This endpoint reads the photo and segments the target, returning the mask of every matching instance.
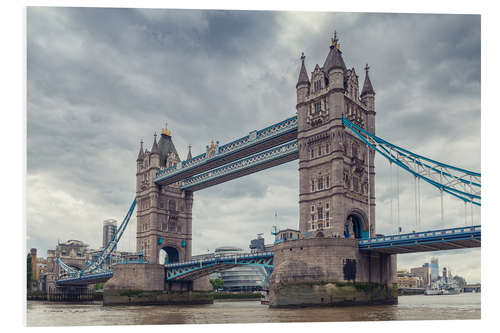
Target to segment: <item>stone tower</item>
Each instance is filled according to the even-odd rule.
[[[375,93],[368,75],[368,65],[362,92],[359,94],[358,76],[353,68],[348,70],[343,60],[339,42],[335,33],[331,42],[330,49],[323,66],[316,65],[309,81],[304,61],[306,56],[302,55],[302,64],[296,88],[297,100],[300,188],[299,201],[300,216],[299,227],[301,234],[307,237],[335,237],[362,238],[375,233],[374,151],[368,151],[367,146],[342,125],[342,116],[369,131],[375,134],[375,114],[374,99]]]
[[[181,161],[173,143],[171,133],[165,125],[158,143],[156,133],[151,151],[144,151],[142,140],[137,160],[136,187],[137,209],[137,251],[142,251],[145,257],[153,264],[158,264],[181,262],[190,260],[192,255],[192,214],[193,192],[180,190],[180,184],[176,183],[166,186],[161,186],[154,183],[157,170],[170,167]],[[160,254],[162,250],[165,257],[164,261],[160,263]]]

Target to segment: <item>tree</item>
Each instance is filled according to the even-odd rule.
[[[223,289],[224,285],[224,281],[222,279],[218,278],[214,279],[210,279],[210,283],[211,283],[214,290]]]
[[[28,290],[31,290],[33,283],[33,277],[32,262],[32,258],[31,253],[28,253],[27,258],[27,286]]]

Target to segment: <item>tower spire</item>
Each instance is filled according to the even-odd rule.
[[[140,145],[140,150],[138,156],[137,161],[142,161],[144,157],[143,142],[143,141],[141,138]]]
[[[365,79],[362,90],[361,95],[361,97],[368,94],[372,94],[375,95],[375,93],[369,77],[369,71],[370,67],[366,63],[365,70]]]
[[[159,154],[159,149],[157,141],[157,134],[155,131],[154,136],[154,142],[152,148],[151,153],[155,153]]]
[[[165,128],[163,129],[161,134],[163,135],[172,136],[170,131],[168,129],[168,124],[169,123],[165,122]]]
[[[186,160],[188,160],[192,159],[191,147],[192,147],[190,143],[188,146],[188,151],[189,149]]]
[[[303,52],[302,53],[301,58],[301,62],[302,62],[298,80],[297,85],[297,86],[300,84],[309,84],[310,86],[310,83],[305,66],[305,56]]]
[[[329,70],[333,68],[339,68],[344,70],[348,70],[347,69],[341,55],[340,44],[339,39],[338,41],[336,30],[334,33],[334,38],[331,39],[330,51],[327,57],[323,66],[323,70],[327,76],[329,71]]]

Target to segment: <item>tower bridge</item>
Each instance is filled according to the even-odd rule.
[[[338,40],[335,34],[323,66],[316,65],[309,78],[303,53],[296,88],[297,98],[296,115],[222,145],[212,142],[202,154],[192,157],[190,148],[186,159],[181,161],[167,126],[162,131],[158,141],[156,135],[150,152],[141,143],[137,159],[136,196],[130,210],[109,246],[103,252],[100,258],[81,271],[67,269],[69,276],[59,281],[60,285],[92,282],[91,275],[101,279],[108,273],[99,270],[102,261],[117,244],[137,203],[136,248],[145,255],[150,264],[116,265],[107,284],[109,290],[117,289],[170,290],[176,289],[203,290],[209,288],[207,274],[242,264],[273,267],[270,283],[270,306],[350,304],[354,302],[369,303],[397,303],[397,290],[395,286],[396,254],[477,247],[481,246],[481,225],[447,229],[442,217],[443,229],[384,236],[376,234],[375,196],[375,153],[413,176],[416,184],[428,183],[443,195],[449,195],[469,205],[481,206],[481,174],[427,158],[391,143],[376,135],[375,118],[375,93],[366,64],[364,82],[361,90],[355,68],[346,68]],[[299,235],[296,239],[275,243],[272,252],[192,261],[192,211],[194,192],[218,184],[288,162],[299,159]],[[343,290],[347,282],[356,288]],[[166,257],[164,263],[159,260],[162,251]],[[355,286],[369,284],[369,288]]]

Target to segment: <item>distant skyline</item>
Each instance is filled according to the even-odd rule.
[[[186,159],[188,144],[192,144],[193,156],[202,152],[212,139],[225,143],[295,114],[295,87],[300,67],[300,53],[305,52],[307,72],[324,63],[333,31],[337,30],[347,68],[354,67],[362,85],[365,63],[370,65],[370,77],[376,93],[377,135],[413,151],[450,164],[480,172],[481,21],[478,15],[385,14],[245,11],[223,11],[30,7],[27,11],[27,235],[28,247],[37,247],[42,257],[61,240],[78,239],[97,249],[102,241],[102,222],[112,217],[121,222],[135,194],[135,168],[140,139],[150,150],[154,132],[159,133],[167,121],[181,159]],[[193,213],[193,254],[202,254],[219,246],[234,245],[247,250],[250,240],[262,232],[268,243],[272,242],[271,227],[278,211],[277,225],[281,228],[298,226],[298,161],[289,163],[195,193]],[[469,282],[480,282],[480,249],[398,255],[398,267],[418,267],[435,256]],[[377,233],[397,233],[398,224],[390,210],[391,196],[395,204],[388,163],[379,156],[376,160]],[[423,213],[421,230],[441,228],[439,192],[423,185]],[[412,179],[401,171],[401,224],[405,233],[417,229],[412,201]],[[463,226],[463,204],[450,198],[445,198],[446,227]],[[135,250],[135,214],[120,246],[119,250]],[[481,216],[478,207],[473,215],[477,225]]]

